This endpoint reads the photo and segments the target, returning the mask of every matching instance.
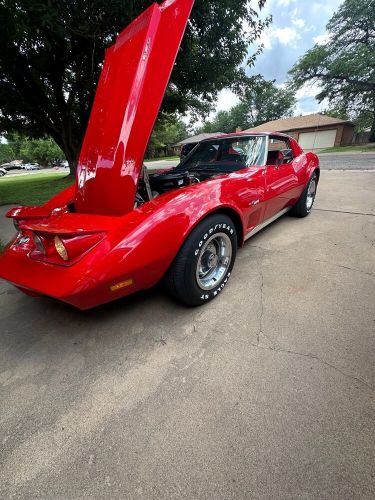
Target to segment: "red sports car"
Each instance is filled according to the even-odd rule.
[[[314,153],[304,153],[295,140],[282,134],[234,134],[203,141],[173,170],[151,175],[143,165],[145,150],[159,109],[194,0],[166,0],[162,5],[154,4],[120,34],[115,45],[108,50],[78,165],[76,184],[61,193],[41,207],[19,207],[8,212],[19,232],[0,258],[0,276],[30,295],[44,295],[56,298],[82,309],[90,308],[151,287],[163,279],[171,293],[186,305],[200,305],[216,297],[228,283],[235,261],[237,248],[258,231],[288,211],[299,217],[308,215],[313,206],[320,173],[318,159]]]

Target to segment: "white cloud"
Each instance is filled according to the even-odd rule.
[[[218,111],[227,111],[240,102],[239,98],[229,89],[224,89],[219,92],[215,107],[208,117],[209,121],[213,119]],[[188,125],[192,125],[192,115],[188,112],[182,117],[182,121]],[[195,119],[193,124],[194,128],[198,128],[203,125],[203,119],[201,118]]]
[[[287,27],[285,28],[277,28],[273,30],[272,29],[272,34],[273,38],[277,39],[280,43],[284,45],[288,45],[296,41],[296,40],[300,39],[300,35],[297,32],[295,28]]]
[[[316,100],[316,97],[322,90],[320,86],[315,84],[306,84],[300,89],[296,93],[297,105],[295,111],[295,116],[319,112],[321,112],[327,108],[329,103],[326,99],[320,103]]]
[[[300,28],[303,28],[305,25],[305,21],[301,18],[293,18],[292,21],[292,23],[296,26]]]
[[[219,93],[217,102],[216,111],[227,111],[237,104],[239,103],[239,99],[231,90],[227,89],[224,89]]]
[[[259,40],[260,44],[262,44],[266,50],[271,50],[272,48],[272,35],[271,30],[266,30],[262,32]]]
[[[291,3],[295,3],[297,1],[295,0],[278,0],[277,5],[280,6],[287,6],[291,4]]]
[[[310,98],[313,97],[314,99],[321,90],[321,89],[318,85],[314,84],[305,84],[303,87],[297,90],[296,95],[297,100],[300,100],[306,98]]]
[[[273,41],[277,41],[283,45],[290,45],[295,46],[295,42],[301,39],[300,35],[295,28],[291,27],[280,28],[276,27],[272,27],[262,32],[259,42],[264,45],[265,50],[271,50],[273,47]]]

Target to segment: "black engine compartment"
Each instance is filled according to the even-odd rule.
[[[160,195],[174,190],[179,189],[208,180],[228,172],[218,171],[217,168],[210,168],[206,165],[201,169],[197,168],[195,171],[186,171],[178,169],[174,169],[171,171],[149,174],[147,168],[144,167],[143,172],[138,184],[136,199],[136,206],[139,206],[146,202]]]
[[[201,179],[197,174],[188,172],[180,172],[172,171],[174,172],[159,173],[150,175],[149,177],[151,189],[161,194],[172,190],[188,186],[194,184],[199,183]]]
[[[137,206],[164,193],[202,182],[201,176],[195,173],[184,171],[176,171],[164,172],[152,174],[148,174],[147,169],[144,169],[143,174],[138,184],[136,203]]]

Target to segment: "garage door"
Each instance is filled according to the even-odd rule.
[[[301,133],[299,137],[299,143],[304,150],[311,150],[327,148],[334,147],[335,142],[337,133],[337,129],[322,131]]]

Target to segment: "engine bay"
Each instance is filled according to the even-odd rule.
[[[200,171],[193,172],[187,171],[178,171],[176,170],[152,174],[149,173],[146,167],[144,167],[143,172],[138,184],[135,207],[137,207],[165,193],[205,181],[221,174],[215,170],[203,169]]]

